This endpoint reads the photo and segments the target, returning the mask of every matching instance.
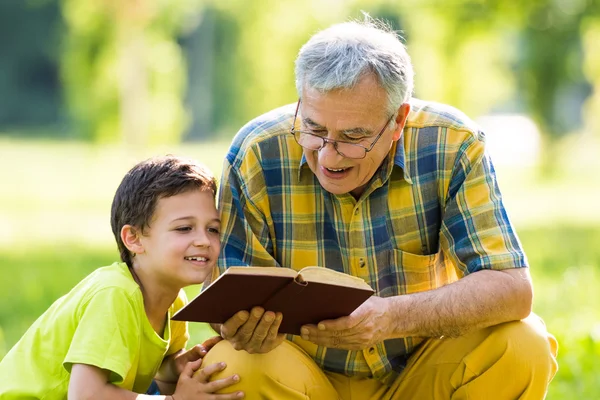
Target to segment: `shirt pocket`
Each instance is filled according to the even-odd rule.
[[[429,255],[420,255],[408,252],[398,249],[391,249],[387,251],[387,260],[383,260],[385,265],[380,271],[378,278],[378,295],[384,297],[421,292],[437,288],[453,280],[449,275],[441,252]]]

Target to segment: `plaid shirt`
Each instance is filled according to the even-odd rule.
[[[387,297],[435,289],[482,269],[503,269],[527,266],[526,258],[504,208],[491,161],[485,152],[484,134],[464,115],[451,107],[412,99],[412,107],[401,138],[392,148],[358,200],[349,194],[334,195],[324,190],[306,163],[302,150],[289,132],[295,108],[291,105],[277,109],[250,122],[236,135],[225,160],[219,198],[222,223],[223,246],[215,277],[226,268],[239,265],[288,267],[299,270],[307,266],[322,266],[363,278],[375,291],[376,296]],[[288,338],[306,350],[323,369],[352,376],[373,377],[389,383],[402,371],[410,354],[423,339],[410,337],[385,341],[361,352],[319,347],[291,334]]]

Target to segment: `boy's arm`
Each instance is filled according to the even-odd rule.
[[[74,364],[72,367],[68,393],[68,400],[85,399],[104,399],[127,400],[148,400],[152,399],[161,400],[167,400],[170,396],[157,396],[141,395],[118,387],[108,382],[110,372],[90,365],[82,364]]]
[[[165,357],[155,377],[155,381],[158,386],[161,393],[166,394],[170,394],[174,393],[179,375],[176,370],[176,365],[175,358],[185,352],[183,349],[175,353]]]
[[[81,399],[92,400],[99,399],[122,400],[175,400],[175,395],[142,395],[117,387],[108,381],[110,371],[86,364],[73,364],[71,374],[68,391],[68,400],[77,400]],[[244,397],[244,393],[239,391],[222,394],[212,394],[238,383],[240,378],[237,374],[210,382],[210,378],[213,374],[223,371],[226,367],[225,363],[216,363],[200,368],[203,360],[199,359],[194,362],[187,363],[177,383],[177,400],[195,399],[193,400],[209,399],[230,400]]]

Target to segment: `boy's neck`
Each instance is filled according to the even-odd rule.
[[[165,325],[166,326],[168,310],[174,302],[179,294],[179,290],[172,289],[167,287],[163,284],[158,283],[148,277],[138,268],[134,265],[130,270],[134,279],[140,287],[144,301],[144,306],[147,317],[151,325],[157,334],[163,337]]]

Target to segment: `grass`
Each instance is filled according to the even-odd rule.
[[[61,143],[46,141],[30,142],[0,139],[0,181],[4,184],[0,196],[0,277],[0,359],[35,319],[55,300],[91,271],[116,260],[117,255],[109,225],[109,213],[112,196],[123,174],[136,162],[151,155],[169,153],[199,158],[219,175],[227,143],[187,144],[172,148],[158,148],[136,151],[115,147],[95,147],[80,143]],[[598,169],[597,165],[586,169],[579,166],[574,178],[555,181],[538,181],[532,171],[499,168],[498,173],[506,204],[516,226],[530,261],[535,287],[534,310],[544,318],[549,329],[559,340],[559,372],[550,387],[548,399],[595,399],[600,391],[600,364],[596,360],[600,359],[600,294],[600,213],[596,206],[600,191],[594,171]],[[212,334],[207,325],[191,323],[192,344],[198,342]],[[197,294],[200,287],[187,288],[190,298]]]

